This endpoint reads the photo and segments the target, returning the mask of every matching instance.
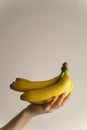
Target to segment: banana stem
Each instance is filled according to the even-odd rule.
[[[66,72],[67,75],[68,73],[68,63],[66,62],[62,64],[61,72],[60,77],[62,78]]]
[[[61,70],[63,71],[68,70],[68,63],[66,62],[62,64],[62,66]]]

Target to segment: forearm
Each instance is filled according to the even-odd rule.
[[[22,111],[15,117],[3,127],[2,126],[1,130],[22,130],[23,127],[28,123],[31,118],[35,116],[35,114],[31,112],[31,108],[27,107],[29,108],[26,108]]]

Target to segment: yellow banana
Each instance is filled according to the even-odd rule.
[[[71,78],[70,77],[71,82],[70,80],[70,86],[68,87],[67,88],[65,92],[63,93],[66,93],[65,97],[69,94],[71,94],[72,93],[74,84],[73,83]],[[52,97],[47,100],[43,100],[31,102],[31,103],[38,104],[42,104],[48,102],[52,99]],[[60,95],[56,96],[56,100],[57,100],[59,96]],[[26,101],[26,100],[25,99],[25,101]],[[29,102],[30,102],[30,101],[29,100]]]
[[[16,78],[16,81],[21,81],[30,82],[30,80],[23,78],[18,78],[20,77]]]
[[[42,81],[32,81],[22,78],[16,78],[16,81],[11,84],[10,87],[11,89],[22,92],[26,92],[26,91],[38,89],[50,86],[56,83],[56,82],[60,80],[64,73],[65,67],[67,70],[67,65],[69,64],[65,63],[62,65],[61,71],[62,70],[60,75],[48,80]]]
[[[60,79],[63,74],[63,72],[60,72],[62,73],[58,76],[54,78],[48,80],[42,81],[32,81],[22,78],[17,78],[15,82],[13,82],[10,86],[10,88],[17,91],[24,92],[31,90],[38,89],[50,86],[54,84],[59,80],[60,80]]]
[[[33,90],[29,91],[24,93],[24,94],[21,95],[21,99],[29,102],[40,104],[44,103],[44,102],[49,100],[50,99],[54,96],[58,96],[65,92],[66,92],[66,97],[67,95],[67,94],[72,92],[73,87],[73,83],[71,79],[67,73],[66,74],[66,70],[65,73],[63,77],[62,77],[60,81],[59,81],[55,84],[48,87],[42,88],[43,89]]]

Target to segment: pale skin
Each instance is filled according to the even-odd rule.
[[[0,129],[1,130],[22,130],[24,127],[32,118],[42,114],[53,112],[58,109],[62,107],[66,102],[69,98],[71,94],[68,94],[67,98],[66,96],[65,98],[65,93],[61,94],[63,95],[60,95],[58,99],[55,97],[53,97],[51,101],[47,103],[39,105],[34,104],[30,104],[29,106],[24,109],[16,116],[4,126]]]

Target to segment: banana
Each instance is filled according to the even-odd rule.
[[[65,98],[67,95],[72,93],[74,84],[73,83],[71,78],[70,77],[71,83],[70,81],[70,86],[68,87],[67,88],[65,92],[66,93]],[[30,103],[39,104],[43,104],[50,101],[52,98],[53,97],[49,98],[48,100],[41,100],[32,102]],[[56,96],[56,100],[57,100],[59,96]],[[24,100],[26,101],[25,98]],[[30,102],[29,100],[28,102]],[[22,95],[21,94],[21,96],[22,96]]]
[[[57,97],[63,93],[66,92],[66,97],[67,95],[67,94],[72,92],[73,87],[73,83],[70,77],[69,76],[67,71],[64,71],[63,78],[62,76],[61,80],[52,85],[48,87],[43,88],[35,90],[28,91],[21,95],[20,99],[21,97],[21,101],[22,100],[37,104],[42,104],[47,101],[49,101],[53,96],[57,96]]]
[[[48,80],[42,81],[32,81],[22,78],[16,78],[16,81],[11,84],[10,87],[12,89],[17,91],[24,92],[31,90],[39,89],[50,86],[54,84],[59,80],[60,80],[63,75],[63,70],[60,75]]]
[[[48,80],[42,81],[32,81],[22,78],[16,78],[16,81],[11,84],[10,87],[12,89],[16,91],[25,92],[32,90],[39,89],[50,86],[54,84],[61,79],[61,78],[64,74],[64,70],[69,68],[67,66],[69,65],[66,63],[65,62],[62,66],[60,75]]]
[[[21,81],[30,82],[30,80],[23,78],[18,78],[20,77],[16,78],[16,81]]]
[[[48,80],[40,81],[32,81],[22,78],[16,78],[15,82],[13,82],[10,86],[10,88],[17,91],[24,92],[21,96],[20,95],[21,100],[27,101],[31,103],[38,104],[42,104],[46,102],[48,102],[53,98],[51,97],[56,96],[56,100],[57,100],[59,96],[63,93],[66,93],[65,97],[66,96],[70,93],[72,93],[74,85],[72,80],[68,73],[68,64],[66,63],[65,62],[62,66],[60,75]]]

